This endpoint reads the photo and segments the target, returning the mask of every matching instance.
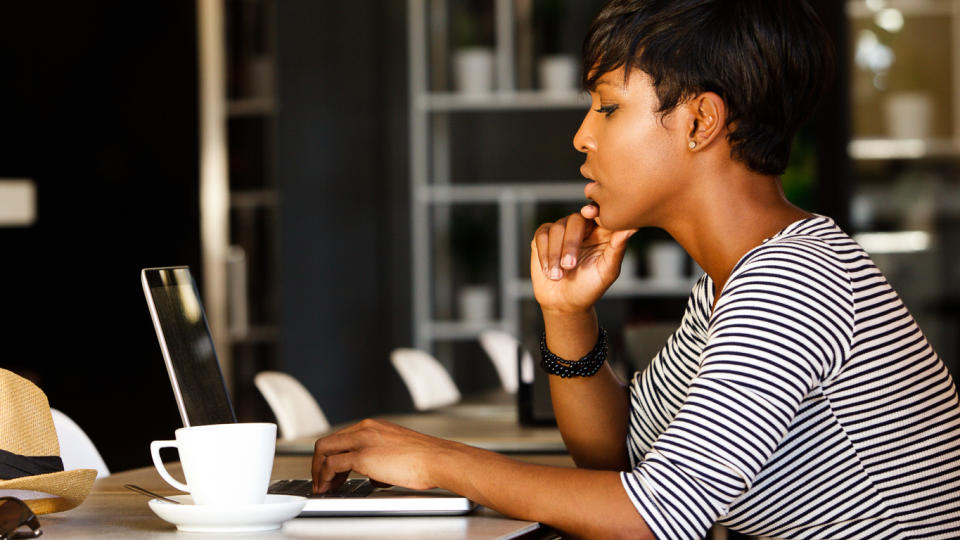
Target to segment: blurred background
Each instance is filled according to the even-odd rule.
[[[308,388],[333,423],[412,408],[411,398],[387,358],[394,347],[416,347],[436,354],[465,394],[499,387],[498,376],[476,341],[486,328],[506,329],[534,351],[540,324],[527,273],[529,238],[537,225],[576,210],[582,201],[581,158],[570,142],[589,103],[578,91],[580,41],[602,0],[212,0],[156,2],[33,0],[0,4],[0,202],[2,366],[32,379],[91,436],[113,471],[148,465],[148,441],[169,437],[180,421],[138,278],[142,267],[189,264],[197,280],[240,420],[272,420],[271,412],[253,385],[253,375],[266,369],[291,373]],[[844,60],[836,84],[797,141],[784,183],[790,198],[804,208],[832,216],[871,252],[955,374],[960,324],[960,0],[814,0]],[[624,271],[599,308],[612,337],[614,365],[625,374],[643,366],[678,322],[697,268],[663,231],[650,230],[633,237]]]

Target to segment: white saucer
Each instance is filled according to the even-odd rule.
[[[178,530],[186,532],[210,532],[223,533],[265,531],[280,528],[284,521],[294,518],[299,514],[306,502],[306,498],[296,496],[267,494],[264,503],[253,505],[195,505],[190,495],[169,496],[183,504],[175,504],[156,499],[148,500],[148,506],[160,518],[177,526]]]

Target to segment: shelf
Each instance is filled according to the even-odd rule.
[[[280,335],[280,330],[277,326],[271,325],[253,325],[248,327],[241,333],[239,332],[229,337],[232,344],[241,344],[248,345],[253,344],[278,343]]]
[[[848,152],[852,159],[863,160],[909,159],[953,157],[960,157],[960,141],[949,139],[898,139],[877,138],[873,139],[854,139],[849,143]]]
[[[540,182],[445,185],[434,185],[422,186],[416,193],[418,201],[428,203],[494,203],[506,200],[513,202],[556,202],[585,201],[584,190],[587,180],[566,182]]]
[[[227,102],[227,115],[230,117],[244,117],[269,116],[275,113],[276,109],[276,101],[271,97],[257,98],[232,99]]]
[[[415,347],[429,351],[440,341],[475,340],[486,329],[502,329],[520,338],[525,324],[524,301],[534,299],[530,279],[521,279],[529,254],[529,239],[519,237],[526,222],[534,217],[535,205],[547,203],[585,204],[584,190],[587,180],[579,178],[512,178],[505,182],[485,177],[468,183],[458,182],[453,173],[452,127],[460,114],[490,115],[529,112],[558,115],[584,115],[591,106],[591,95],[576,89],[561,93],[532,90],[513,90],[516,3],[512,0],[494,0],[496,31],[497,81],[503,89],[481,94],[429,90],[437,73],[432,47],[444,47],[448,40],[436,36],[427,22],[444,19],[431,11],[433,3],[426,0],[407,0],[408,11],[409,105],[409,162],[410,166],[412,318]],[[497,207],[497,221],[491,224],[490,234],[498,234],[497,258],[498,310],[495,321],[434,320],[436,311],[447,312],[455,299],[449,247],[449,230],[457,204],[484,204]],[[687,298],[694,281],[685,277],[675,281],[665,282],[637,279],[622,279],[607,291],[607,298]],[[434,262],[434,257],[443,257],[441,265]]]
[[[896,254],[919,253],[929,250],[933,242],[931,234],[925,231],[897,231],[895,232],[864,232],[853,235],[853,239],[868,253],[872,255],[885,254]]]
[[[238,209],[272,208],[277,206],[279,201],[279,195],[277,191],[273,190],[241,190],[239,191],[233,191],[230,195],[230,208]]]
[[[567,109],[571,110],[586,109],[591,103],[589,95],[584,93],[572,92],[563,94],[534,91],[518,91],[504,92],[500,91],[487,94],[431,93],[418,95],[415,104],[418,109],[427,111],[450,112],[529,110],[548,110]]]
[[[689,295],[698,278],[680,278],[673,280],[656,280],[636,278],[625,278],[621,277],[604,293],[603,298],[661,297],[685,297]],[[512,283],[507,293],[516,298],[527,299],[534,299],[531,280],[519,279]]]
[[[954,14],[954,9],[951,3],[940,0],[888,0],[882,8],[887,9],[895,9],[899,11],[905,16],[948,16]],[[870,10],[862,0],[848,0],[846,7],[847,16],[856,19],[870,18],[876,16],[877,12]]]
[[[696,278],[681,278],[676,280],[664,281],[645,279],[627,279],[621,278],[610,287],[603,297],[608,298],[671,297],[687,297],[696,282]],[[506,330],[506,324],[500,320],[480,321],[455,321],[431,321],[421,327],[424,337],[430,341],[459,340],[470,340],[478,338],[481,333],[487,330]],[[513,299],[534,299],[531,280],[519,279],[511,283],[507,292]]]

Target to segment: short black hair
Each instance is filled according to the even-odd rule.
[[[583,45],[583,87],[592,90],[601,75],[624,66],[627,77],[633,67],[651,76],[660,104],[659,112],[668,113],[682,102],[704,92],[715,92],[725,101],[732,157],[746,164],[749,169],[763,174],[780,175],[786,169],[794,136],[811,114],[834,76],[835,56],[831,39],[817,15],[805,0],[612,0],[602,9],[593,22]]]

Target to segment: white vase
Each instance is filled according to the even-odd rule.
[[[494,88],[494,57],[494,51],[488,47],[469,47],[455,50],[453,54],[454,74],[454,83],[456,91],[467,96],[481,96],[491,93]]]
[[[458,304],[460,320],[470,322],[485,322],[493,319],[494,303],[494,291],[492,286],[486,285],[465,285],[458,290]]]
[[[564,54],[562,55],[548,55],[540,58],[538,62],[538,71],[540,86],[545,93],[552,94],[568,94],[576,92],[578,86],[579,70],[579,63],[576,56]]]
[[[637,255],[631,251],[627,251],[624,255],[620,268],[620,276],[626,279],[632,279],[637,278],[639,265]]]
[[[933,101],[929,94],[921,92],[899,92],[890,94],[885,100],[883,104],[888,133],[893,139],[927,139],[932,135]]]
[[[677,243],[669,241],[651,243],[647,252],[647,263],[650,279],[660,282],[668,282],[680,280],[684,275],[684,266],[686,259],[686,252]]]

